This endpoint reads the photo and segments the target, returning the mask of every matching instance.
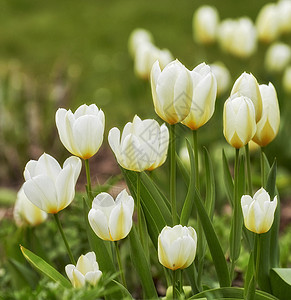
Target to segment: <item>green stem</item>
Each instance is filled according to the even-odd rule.
[[[87,195],[89,199],[89,204],[90,202],[89,208],[91,205],[92,200],[93,202],[93,197],[91,185],[91,181],[90,172],[89,161],[90,160],[86,159],[83,161],[85,162],[85,166],[87,182]]]
[[[195,179],[196,187],[199,191],[200,188],[199,173],[199,161],[198,144],[198,137],[197,130],[193,130],[193,138],[194,152],[195,170]]]
[[[255,272],[255,276],[256,282],[258,282],[259,274],[259,270],[261,250],[260,247],[261,249],[260,243],[261,245],[260,240],[260,234],[256,234],[256,257]]]
[[[177,224],[178,224],[177,216],[176,195],[176,151],[175,130],[175,124],[171,125],[170,126],[170,199],[172,212],[172,216],[173,226]]]
[[[173,275],[172,278],[172,282],[173,294],[173,298],[174,300],[177,299],[176,284],[176,277],[177,273],[176,270],[173,270],[172,275]]]
[[[247,172],[248,188],[248,192],[250,196],[251,194],[251,197],[253,192],[252,181],[251,173],[250,158],[249,145],[247,144],[246,143],[245,148],[246,161],[247,167]]]
[[[58,213],[54,214],[53,214],[58,227],[64,242],[69,256],[71,261],[73,265],[76,265],[76,262],[73,256],[68,243],[66,238],[61,224],[58,216]]]
[[[261,148],[260,156],[261,172],[261,186],[265,188],[265,183],[266,185],[265,178],[265,171],[264,156],[264,151],[262,147]]]
[[[119,266],[121,280],[125,288],[127,288],[126,282],[122,266],[120,254],[119,248],[118,246],[118,242],[116,241],[114,241],[115,248],[116,252],[116,256],[118,264],[118,268]]]
[[[234,233],[232,243],[236,243],[235,238],[240,231],[241,233],[238,222],[240,211],[240,203],[238,197],[238,189],[239,181],[238,183],[239,175],[239,149],[235,149],[235,163],[234,184],[234,197],[233,206],[234,204],[233,211],[234,209],[233,214],[232,226],[233,226],[232,230]],[[232,248],[234,253],[231,253],[231,258],[230,275],[231,281],[234,275],[234,271],[236,262],[236,258],[232,255],[236,253],[234,249],[236,249],[237,245],[233,245]]]
[[[142,222],[141,207],[140,190],[141,181],[140,178],[140,172],[136,172],[137,176],[137,185],[136,189],[137,199],[137,209],[138,227],[138,231],[141,241],[142,239],[142,233],[143,235],[142,228]]]

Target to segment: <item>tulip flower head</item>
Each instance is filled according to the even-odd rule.
[[[192,101],[190,111],[188,115],[181,123],[185,125],[191,129],[196,130],[205,124],[212,116],[214,112],[217,88],[217,84],[216,79],[209,66],[204,63],[201,63],[190,72],[192,80],[193,88]]]
[[[283,72],[291,60],[291,48],[286,44],[279,42],[275,43],[273,43],[267,50],[265,57],[265,65],[266,69],[270,72],[278,73]]]
[[[278,12],[280,25],[280,33],[283,34],[290,33],[291,31],[291,1],[287,0],[280,0],[277,5]]]
[[[166,122],[170,124],[175,124],[184,120],[187,116],[189,114],[192,100],[192,82],[191,75],[188,69],[177,60],[175,60],[167,65],[162,71],[158,61],[155,62],[151,71],[151,86],[154,106],[157,114]]]
[[[228,143],[232,146],[238,149],[246,145],[253,137],[256,131],[255,112],[254,106],[252,102],[249,98],[236,94],[228,98],[224,105],[223,121],[224,135]]]
[[[231,91],[231,96],[237,93],[241,94],[240,95],[248,97],[253,103],[254,105],[256,117],[256,121],[257,123],[260,119],[262,114],[262,98],[260,92],[259,85],[256,79],[251,73],[249,74],[245,72],[235,81],[235,82]]]
[[[253,198],[248,195],[243,195],[241,199],[241,203],[244,220],[245,227],[249,230],[258,234],[266,233],[271,227],[273,223],[274,218],[274,214],[277,206],[277,196],[275,196],[274,200],[270,202],[270,197],[264,188],[260,188],[255,194]]]
[[[177,225],[173,227],[168,226],[164,227],[158,238],[158,257],[161,264],[167,268],[173,270],[186,268],[191,265],[194,260],[196,254],[197,240],[197,236],[196,232],[192,227],[188,227],[180,225]]]
[[[198,43],[205,44],[210,44],[214,42],[215,42],[219,20],[219,16],[218,12],[216,8],[212,6],[205,5],[200,7],[195,11],[195,12],[193,16],[193,30],[194,38]]]
[[[103,141],[103,137],[105,124],[105,117],[103,111],[94,104],[88,106],[84,104],[79,107],[73,114],[71,110],[66,110],[62,108],[58,109],[56,113],[56,124],[61,142],[62,142],[66,149],[74,155],[84,159],[88,159],[94,155],[99,149]]]
[[[256,133],[252,140],[262,147],[263,147],[269,144],[276,136],[279,130],[280,122],[280,114],[277,96],[276,91],[272,83],[269,83],[269,85],[260,85],[260,90],[262,97],[263,108],[262,112],[262,116],[257,125]]]
[[[24,183],[23,188],[26,196],[31,202],[45,212],[54,214],[65,208],[73,201],[75,193],[75,186],[81,170],[81,160],[74,156],[69,157],[64,163],[62,168],[56,160],[51,156],[45,153],[37,161],[31,160],[27,163],[24,172],[25,183]]]
[[[155,120],[151,119],[141,120],[138,116],[134,116],[133,122],[126,123],[120,139],[120,130],[115,127],[110,130],[108,137],[109,144],[116,157],[117,161],[123,168],[139,172],[146,170],[152,170],[158,167],[164,163],[166,159],[169,141],[169,134],[167,126],[164,124],[160,126]]]
[[[215,77],[217,82],[217,96],[219,96],[223,94],[229,89],[231,80],[231,76],[229,71],[226,67],[222,62],[217,62],[215,63],[210,65],[211,70]]]
[[[140,28],[137,28],[133,30],[129,37],[128,44],[128,48],[130,53],[132,57],[135,57],[137,48],[142,44],[152,44],[153,42],[153,37],[151,33],[148,30]]]
[[[20,227],[27,225],[34,226],[38,225],[44,222],[47,218],[47,213],[43,211],[32,203],[32,202],[28,200],[24,192],[23,187],[21,187],[17,194],[17,199],[14,208],[13,213],[14,219],[16,223],[17,226]]]
[[[72,284],[75,288],[79,288],[85,286],[86,283],[91,284],[89,285],[95,286],[99,280],[102,274],[103,273],[99,270],[99,266],[96,260],[96,256],[94,252],[88,252],[87,254],[83,255],[80,256],[77,262],[76,266],[72,264],[68,264],[65,268],[66,273]]]
[[[119,193],[115,201],[111,195],[107,193],[101,193],[97,195],[94,199],[92,204],[92,208],[89,212],[88,216],[89,222],[91,227],[98,237],[104,240],[112,241],[116,241],[125,238],[129,233],[131,229],[132,225],[132,219],[134,208],[134,201],[132,197],[124,190]]]

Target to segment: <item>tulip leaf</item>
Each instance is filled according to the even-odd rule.
[[[230,203],[233,207],[233,195],[234,185],[233,181],[229,168],[227,159],[224,150],[222,150],[223,169],[224,179],[224,180],[226,191]]]
[[[291,268],[272,268],[270,272],[270,278],[272,290],[273,294],[276,296],[281,300],[288,300],[290,299],[291,291]]]
[[[194,159],[194,155],[193,150],[189,141],[186,139],[188,154],[189,152],[191,170],[190,168],[190,180],[188,188],[188,190],[184,203],[181,214],[180,223],[181,225],[186,226],[188,223],[189,219],[192,209],[194,201],[195,191],[195,176]]]
[[[138,235],[134,226],[133,226],[129,235],[130,244],[131,248],[131,258],[137,272],[140,278],[141,283],[145,294],[145,298],[150,299],[158,299],[157,293],[155,287],[150,270],[150,267],[143,248],[139,239]]]
[[[189,172],[183,163],[181,159],[177,153],[176,154],[176,162],[179,170],[186,185],[187,187],[189,184],[190,179],[189,176]]]
[[[227,299],[227,300],[234,299],[244,299],[244,290],[243,288],[233,287],[221,287],[223,288],[218,288],[207,290],[195,295],[190,298],[188,298],[188,300],[193,299],[199,299],[203,297],[207,298],[208,299],[216,300]],[[279,299],[272,295],[262,291],[256,291],[255,295],[254,300],[279,300]]]
[[[256,288],[255,283],[256,283],[255,280],[254,276],[255,272],[254,259],[254,252],[252,251],[249,257],[249,259],[247,271],[245,275],[244,288],[244,294],[246,299],[250,300],[254,299],[255,291]]]
[[[215,199],[215,181],[212,163],[211,160],[208,150],[204,147],[203,150],[204,158],[204,162],[206,174],[206,193],[205,206],[209,216],[212,219],[214,211]]]
[[[72,287],[71,283],[60,273],[40,257],[35,254],[22,246],[20,246],[20,248],[23,254],[27,261],[33,265],[36,268],[54,281],[59,283],[59,284],[65,288],[69,288]]]
[[[222,249],[218,238],[214,229],[211,221],[208,215],[201,198],[199,191],[195,188],[196,197],[195,198],[195,204],[202,226],[209,248],[213,261],[216,271],[220,285],[221,286],[230,286],[230,279],[227,265],[224,254]]]

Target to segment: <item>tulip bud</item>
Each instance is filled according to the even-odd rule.
[[[192,101],[191,105],[190,112],[186,118],[181,122],[192,130],[196,130],[205,124],[212,116],[214,112],[216,96],[217,86],[216,79],[209,66],[204,63],[201,63],[190,72],[192,80],[193,88]]]
[[[251,73],[249,74],[245,72],[244,72],[235,82],[231,91],[231,96],[235,94],[237,94],[248,97],[253,103],[254,105],[256,117],[256,121],[257,123],[260,119],[262,114],[262,98],[260,92],[259,85],[256,79]]]
[[[223,94],[228,90],[230,86],[231,76],[229,71],[226,67],[222,62],[217,62],[215,63],[210,65],[211,70],[215,77],[217,82],[217,96],[219,96]]]
[[[282,43],[273,43],[268,49],[266,53],[265,60],[265,66],[268,71],[273,72],[282,72],[287,66],[291,59],[291,51],[290,47],[286,44]]]
[[[62,142],[66,149],[74,155],[84,159],[88,159],[94,155],[99,149],[103,141],[103,137],[105,124],[105,117],[103,111],[94,104],[88,106],[84,104],[77,109],[74,114],[69,109],[68,111],[62,108],[58,109],[56,113],[56,124],[61,142]]]
[[[169,131],[165,124],[159,126],[156,120],[150,119],[142,120],[137,116],[135,116],[132,123],[128,122],[125,126],[120,140],[120,130],[115,127],[110,130],[108,137],[108,141],[111,148],[114,153],[119,164],[126,169],[139,172],[146,170],[152,170],[160,166],[165,162],[167,155],[169,140]]]
[[[174,124],[179,122],[186,118],[190,111],[192,96],[192,82],[190,72],[177,59],[167,65],[162,72],[158,60],[154,64],[151,73],[151,86],[154,105],[156,113],[165,121],[170,124]]]
[[[192,227],[188,227],[180,225],[177,225],[173,227],[165,226],[162,231],[159,235],[158,240],[158,254],[159,262],[164,266],[172,270],[181,269],[187,268],[194,260],[196,253],[197,242],[197,238],[196,231]]]
[[[136,51],[139,46],[140,45],[144,43],[148,43],[152,44],[153,42],[153,37],[151,33],[147,30],[141,28],[137,28],[133,30],[129,37],[128,44],[129,51],[132,57],[134,58],[136,53]]]
[[[54,214],[68,206],[73,201],[75,193],[75,186],[81,170],[81,161],[79,158],[72,156],[65,161],[62,169],[57,161],[51,156],[45,153],[37,161],[31,160],[27,163],[24,172],[25,183],[24,183],[23,188],[26,196],[31,202],[45,212]]]
[[[232,96],[225,102],[224,107],[223,119],[224,135],[228,143],[232,146],[238,149],[246,145],[253,137],[256,131],[255,112],[254,106],[252,102],[249,98],[235,94]]]
[[[14,208],[13,213],[14,219],[16,223],[17,226],[20,227],[27,225],[34,226],[38,225],[44,222],[47,218],[47,213],[43,211],[36,206],[30,201],[27,198],[24,192],[23,187],[21,187],[17,194],[17,199]]]
[[[282,0],[278,2],[277,6],[279,18],[280,26],[280,32],[284,34],[289,33],[291,32],[291,1],[287,0]]]
[[[161,50],[156,47],[152,44],[148,43],[141,43],[137,48],[135,56],[135,62],[134,66],[136,75],[141,78],[144,79],[148,79],[150,76],[151,70],[153,65],[155,61],[159,61],[161,67],[164,68],[169,62],[173,61],[173,57],[169,50],[167,49],[163,49]]]
[[[278,38],[280,31],[279,33],[280,20],[280,16],[278,11],[277,4],[272,3],[268,3],[262,7],[258,15],[256,22],[256,26],[258,34],[258,39],[264,42],[268,43],[273,41]]]
[[[223,51],[227,52],[231,52],[232,46],[232,42],[235,28],[236,24],[236,21],[232,19],[224,19],[220,24],[218,30],[218,40],[219,44]]]
[[[97,195],[94,199],[92,204],[92,208],[89,212],[88,217],[90,225],[93,230],[98,237],[104,240],[115,241],[125,238],[129,233],[131,229],[132,225],[132,219],[134,208],[134,201],[132,197],[128,195],[125,189],[119,193],[115,201],[112,196],[107,193],[101,193]]]
[[[285,92],[291,94],[291,66],[290,66],[288,67],[287,67],[285,71],[284,70],[283,79],[281,80],[283,80],[282,84]]]
[[[270,202],[270,197],[264,188],[260,188],[255,194],[253,198],[248,195],[243,195],[241,199],[241,203],[244,220],[245,227],[249,230],[256,233],[261,234],[267,232],[271,228],[274,218],[274,213],[276,209],[277,205],[277,196],[275,196],[274,200]]]
[[[276,91],[271,82],[269,85],[260,85],[260,90],[262,97],[263,108],[262,112],[262,116],[260,120],[257,124],[256,135],[252,138],[257,144],[263,147],[270,143],[276,136],[278,132],[280,123],[280,114],[277,96]]]
[[[68,264],[65,268],[66,273],[72,284],[75,288],[79,288],[85,286],[86,283],[91,284],[89,285],[95,286],[99,280],[102,274],[103,273],[99,270],[99,266],[96,260],[96,256],[94,252],[88,252],[87,254],[83,255],[80,256],[75,267],[73,264]]]
[[[192,22],[194,38],[198,43],[203,44],[209,44],[214,43],[216,39],[217,29],[219,21],[219,15],[217,9],[214,7],[205,5],[203,6],[202,6],[196,10],[193,16],[193,22]]]

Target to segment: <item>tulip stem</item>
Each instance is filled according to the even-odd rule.
[[[93,202],[93,197],[91,185],[90,169],[89,164],[89,159],[85,159],[84,162],[85,162],[85,166],[87,182],[87,193],[89,200],[89,204],[90,202],[89,208],[91,205],[92,200]]]
[[[143,241],[142,222],[142,214],[141,207],[140,190],[141,181],[140,176],[140,172],[136,172],[137,176],[137,184],[136,188],[137,202],[137,209],[138,227],[138,232],[141,240],[142,242],[143,247],[144,245]]]
[[[172,215],[173,226],[177,224],[178,224],[177,216],[176,195],[176,143],[175,138],[176,140],[175,133],[175,124],[171,125],[170,126],[170,199],[171,203]]]
[[[261,149],[260,157],[261,169],[261,186],[265,188],[265,171],[264,156],[264,152],[262,146]]]
[[[259,274],[260,257],[261,253],[260,254],[261,250],[260,243],[261,245],[260,240],[260,234],[256,234],[256,257],[255,272],[255,276],[256,282],[258,282]]]
[[[69,246],[68,242],[66,238],[61,224],[59,218],[58,213],[54,214],[53,214],[58,227],[61,234],[62,238],[64,242],[69,256],[72,264],[75,265],[76,265],[76,262],[73,256]]]
[[[253,192],[252,181],[251,172],[250,159],[249,144],[246,144],[245,147],[246,162],[247,170],[248,189],[249,196],[250,194],[251,196]]]
[[[121,280],[125,288],[127,288],[126,282],[122,266],[120,254],[119,248],[118,246],[118,242],[116,241],[114,241],[115,248],[116,252],[116,256],[118,264],[118,268],[119,266]]]
[[[173,294],[172,292],[173,298],[174,300],[177,299],[177,295],[176,284],[176,279],[177,271],[175,270],[173,270],[172,275],[172,290]]]

